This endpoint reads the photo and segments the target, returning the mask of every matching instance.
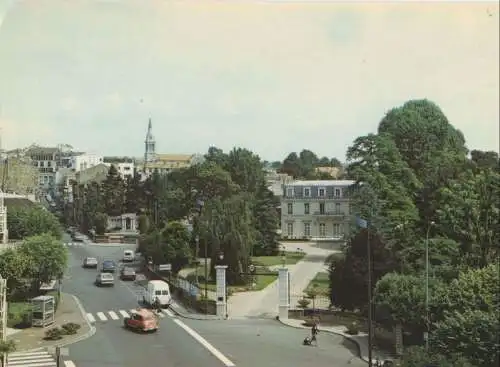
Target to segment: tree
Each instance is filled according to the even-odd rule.
[[[266,187],[264,183],[261,183],[260,187],[255,196],[254,201],[253,214],[255,218],[255,227],[257,231],[255,241],[253,252],[253,256],[276,255],[279,251],[279,247],[277,229],[279,220],[277,210],[279,203],[272,192]]]
[[[364,310],[368,302],[368,272],[367,263],[368,259],[367,246],[367,237],[368,233],[366,230],[362,230],[349,241],[344,258],[339,258],[333,259],[329,267],[330,293],[331,304],[345,310],[353,310],[360,309]],[[380,237],[375,233],[370,233],[371,255],[373,267],[372,270],[372,283],[374,287],[376,283],[384,274],[392,271],[396,268],[396,264],[392,254],[387,250]]]
[[[143,190],[143,186],[141,183],[141,177],[139,173],[135,172],[133,177],[127,179],[125,183],[125,206],[124,211],[127,213],[134,213],[138,214],[145,206]]]
[[[102,199],[104,203],[105,213],[110,216],[118,216],[122,214],[124,209],[125,193],[125,185],[118,171],[114,165],[111,165],[108,174],[106,178],[102,183],[103,195]]]
[[[107,229],[108,223],[108,216],[104,213],[100,213],[100,212],[95,214],[94,221],[94,227],[97,235],[104,235]]]
[[[35,207],[11,208],[8,213],[7,220],[7,226],[9,229],[9,237],[15,239],[22,239],[28,237],[39,235],[45,233],[49,233],[56,238],[61,238],[62,234],[60,224],[57,218],[51,213],[41,206],[33,206]]]
[[[453,356],[443,355],[435,353],[430,354],[426,352],[425,348],[418,346],[414,346],[406,349],[403,355],[399,365],[401,367],[417,367],[428,366],[451,367],[475,367],[467,360],[462,357],[458,356]]]
[[[138,217],[138,225],[139,233],[143,235],[149,232],[151,228],[149,219],[150,218],[146,215],[143,214]]]
[[[484,266],[498,257],[500,242],[500,173],[487,169],[476,174],[468,171],[458,180],[454,180],[449,187],[440,190],[440,208],[438,214],[440,229],[445,235],[463,244],[462,252],[472,258],[471,265]]]
[[[499,153],[492,151],[488,151],[473,150],[470,152],[471,160],[473,164],[473,168],[477,170],[486,170],[490,169],[498,172],[500,169],[500,162]]]
[[[243,274],[247,273],[250,262],[250,256],[255,242],[256,232],[253,220],[249,194],[244,193],[224,199],[216,198],[208,201],[205,206],[200,221],[200,238],[204,241],[211,243],[212,275],[214,272],[213,266],[219,262],[218,253],[221,252],[224,254],[224,264],[228,265],[227,274],[227,280],[229,284],[244,284],[246,280]]]
[[[7,249],[0,253],[0,275],[7,280],[7,288],[8,292],[7,296],[8,300],[16,290],[22,283],[22,279],[28,272],[31,267],[30,258],[24,254],[16,250],[12,249]]]
[[[5,341],[0,341],[0,355],[2,362],[2,366],[4,366],[4,356],[8,356],[9,354],[13,353],[18,349],[14,340],[7,340]]]
[[[52,280],[52,279],[61,277],[67,267],[68,255],[67,250],[59,240],[49,234],[45,234],[29,237],[24,239],[19,249],[20,254],[27,257],[31,266],[29,270],[29,275],[32,280],[34,290],[38,291],[41,285]]]
[[[190,246],[190,235],[185,225],[179,222],[174,221],[168,223],[162,234],[165,245],[164,249],[165,259],[168,263],[172,264],[172,271],[176,273],[190,263],[193,255]]]

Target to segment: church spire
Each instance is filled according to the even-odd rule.
[[[155,140],[152,133],[152,122],[150,117],[148,124],[148,127],[145,142],[145,151],[144,160],[145,164],[147,163],[154,162],[156,159],[155,144]]]

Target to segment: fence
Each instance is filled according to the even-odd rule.
[[[289,304],[290,302],[290,309],[298,309],[309,308],[320,309],[326,310],[330,308],[330,299],[327,295],[319,294],[314,297],[310,297],[305,293],[298,293],[300,294],[295,293],[290,295]]]
[[[172,275],[168,273],[157,271],[148,266],[147,266],[143,274],[150,280],[156,279],[159,280],[163,280],[169,283],[172,292],[181,303],[188,308],[194,309],[196,311],[212,315],[216,314],[216,306],[215,301],[202,299],[201,295],[202,295],[200,288],[195,285],[184,278]]]

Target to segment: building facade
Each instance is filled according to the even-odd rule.
[[[109,162],[104,163],[108,168],[112,165],[115,167],[123,179],[131,178],[134,176],[135,168],[135,163],[132,161],[128,162],[109,163]]]
[[[89,153],[81,153],[83,154],[74,155],[70,157],[70,167],[67,167],[72,169],[76,172],[82,171],[95,166],[103,163],[103,156],[101,155]]]
[[[281,201],[281,228],[283,237],[289,239],[312,239],[341,240],[348,234],[351,218],[349,198],[349,187],[353,185],[356,181],[344,180],[321,180],[319,181],[298,181],[283,185],[283,195]]]
[[[60,158],[60,151],[58,148],[42,147],[33,146],[26,151],[26,155],[29,156],[33,165],[38,171],[38,180],[39,188],[43,191],[48,191],[55,183],[55,176]]]

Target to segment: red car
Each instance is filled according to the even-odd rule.
[[[145,332],[156,332],[159,328],[159,324],[157,315],[152,311],[148,309],[143,308],[139,308],[132,313],[131,317],[124,319],[124,324],[125,328],[138,331]]]

